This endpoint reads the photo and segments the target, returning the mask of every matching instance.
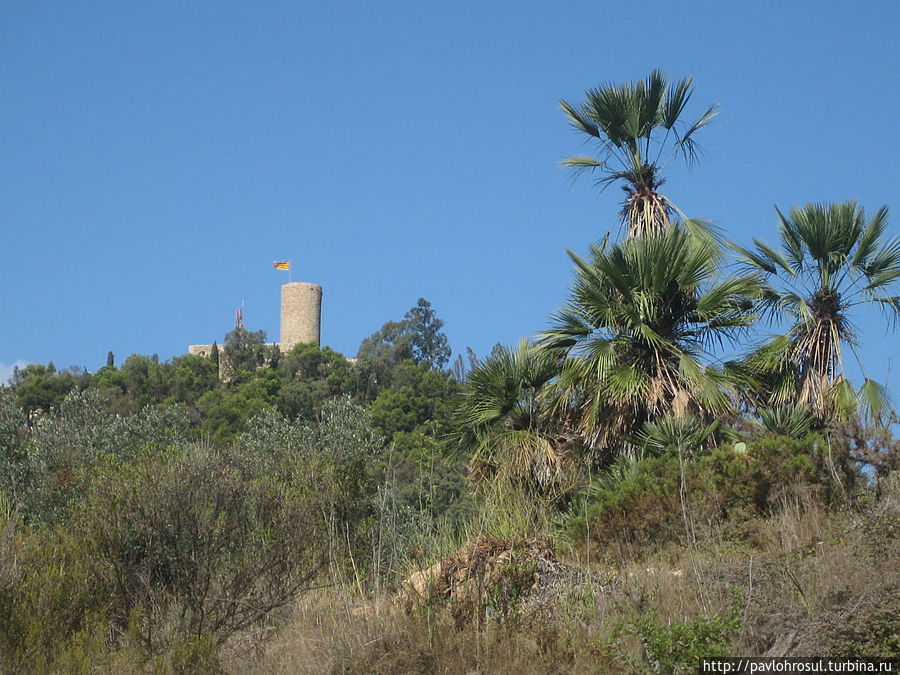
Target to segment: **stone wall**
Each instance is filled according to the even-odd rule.
[[[212,345],[188,345],[188,355],[197,355],[207,357],[211,356]],[[220,359],[224,357],[224,345],[217,345],[217,350],[218,350]]]
[[[300,342],[320,344],[320,332],[322,289],[318,284],[302,282],[283,284],[281,295],[281,324],[280,345],[283,351],[288,351],[295,344]]]

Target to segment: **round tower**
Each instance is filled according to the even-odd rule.
[[[281,328],[280,341],[282,350],[287,351],[296,343],[320,343],[320,332],[322,288],[319,284],[301,282],[295,282],[282,285],[281,302]]]

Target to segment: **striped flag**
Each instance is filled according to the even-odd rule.
[[[287,271],[290,269],[290,260],[286,261],[274,261],[273,264],[274,268],[278,270]]]

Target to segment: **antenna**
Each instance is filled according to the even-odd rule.
[[[237,308],[235,312],[235,330],[243,329],[243,301],[242,306]]]

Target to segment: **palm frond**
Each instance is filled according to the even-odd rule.
[[[604,167],[605,163],[598,160],[596,158],[584,155],[577,155],[564,158],[561,163],[565,168],[581,170],[591,170]]]
[[[880,306],[884,312],[891,328],[896,330],[900,322],[900,296],[876,296],[870,295],[868,298],[869,301]]]
[[[772,304],[775,310],[782,316],[788,316],[794,319],[798,323],[796,325],[813,321],[813,314],[809,299],[800,295],[793,291],[785,291],[780,296],[776,296]]]
[[[571,410],[590,446],[603,451],[625,452],[629,437],[645,422],[658,416],[694,414],[703,419],[727,414],[737,387],[733,369],[726,373],[710,365],[706,345],[733,339],[755,319],[754,300],[759,293],[759,275],[743,274],[717,279],[722,252],[714,242],[694,236],[687,229],[677,225],[656,237],[634,238],[604,248],[592,247],[590,260],[572,254],[576,277],[566,306],[554,315],[553,326],[537,342],[563,364],[559,375],[551,382],[544,396],[554,411]]]
[[[858,269],[868,278],[881,278],[890,281],[896,280],[900,272],[900,239],[892,238],[875,251],[870,253]]]
[[[892,400],[889,392],[883,385],[869,378],[865,378],[864,382],[857,392],[857,398],[860,408],[865,416],[869,419],[880,424],[884,417],[886,412],[892,408]]]
[[[760,240],[754,239],[754,243],[757,248],[758,254],[763,257],[775,266],[774,274],[777,274],[779,269],[784,272],[787,277],[793,277],[796,273],[794,269],[789,263],[787,259],[780,253]]]
[[[869,262],[871,257],[885,233],[888,222],[888,211],[886,206],[882,206],[877,211],[859,238],[856,250],[851,263],[851,267],[865,270],[869,270]]]
[[[702,424],[695,418],[691,416],[684,417],[669,417],[648,422],[643,427],[637,436],[635,444],[649,454],[659,455],[667,451],[677,451],[687,455],[691,455],[708,446],[713,440],[716,433],[720,426],[720,422],[716,420],[708,424]]]
[[[618,485],[634,476],[639,475],[637,464],[644,456],[634,457],[623,455],[618,457],[598,476],[585,488],[584,494],[589,498],[595,498],[604,491],[614,490]]]
[[[801,438],[806,435],[812,430],[816,418],[808,406],[788,404],[768,407],[759,410],[760,423],[770,433],[787,436],[794,438]]]
[[[802,239],[798,234],[792,222],[788,220],[776,206],[775,209],[779,219],[779,232],[782,243],[786,251],[786,257],[795,273],[799,273],[802,269],[805,261],[804,248]]]
[[[828,414],[839,419],[847,419],[851,417],[857,408],[859,401],[851,383],[845,378],[841,377],[834,382],[826,391],[825,402],[826,400],[827,406],[819,412],[820,417]]]
[[[673,204],[673,209],[681,218],[680,227],[684,228],[691,236],[710,244],[720,249],[727,241],[724,229],[708,220],[687,217]]]
[[[738,244],[729,242],[728,246],[740,255],[743,264],[752,268],[760,270],[769,274],[775,274],[777,270],[775,263],[765,255],[740,246]]]
[[[680,119],[689,100],[693,92],[693,79],[688,77],[682,78],[672,87],[668,91],[666,95],[666,100],[661,112],[661,123],[662,127],[668,130],[672,129]]]
[[[705,112],[683,135],[677,136],[676,146],[688,162],[689,166],[696,162],[699,149],[699,147],[693,137],[696,132],[709,125],[718,114],[719,110],[717,105],[711,105]]]
[[[729,379],[717,368],[708,366],[698,384],[694,389],[686,390],[688,398],[688,409],[702,416],[706,419],[715,419],[726,416],[733,408],[733,402]]]
[[[536,350],[523,339],[514,351],[505,347],[470,372],[457,412],[460,421],[466,426],[476,428],[486,427],[501,422],[513,428],[521,428],[529,425],[539,413],[535,405],[535,399],[538,392],[557,372],[557,366],[547,353]]]
[[[576,130],[593,137],[600,138],[601,134],[599,126],[587,116],[583,114],[580,110],[563,100],[560,100],[560,105],[563,110]]]

